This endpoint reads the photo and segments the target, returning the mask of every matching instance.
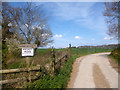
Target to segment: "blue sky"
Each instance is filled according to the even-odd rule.
[[[49,24],[51,29],[53,33],[53,35],[54,43],[48,45],[47,47],[53,46],[56,48],[61,48],[66,47],[70,44],[72,44],[72,46],[76,46],[91,45],[95,45],[112,44],[117,43],[118,41],[107,35],[107,25],[105,21],[105,18],[102,13],[104,10],[105,9],[104,4],[103,2],[84,2],[86,3],[80,2],[49,2],[41,3],[43,2],[39,2],[35,4],[38,5],[42,5],[43,9],[45,12],[49,17],[48,24]],[[15,3],[11,5],[22,5],[22,3]]]

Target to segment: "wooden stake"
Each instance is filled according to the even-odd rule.
[[[52,49],[52,60],[53,70],[53,74],[55,71],[55,54],[53,46]]]
[[[30,68],[30,57],[26,57],[26,62],[28,70],[29,68]],[[29,70],[28,71],[28,79],[30,83],[31,81],[31,71]]]

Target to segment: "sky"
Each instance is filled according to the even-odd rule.
[[[68,47],[69,43],[70,44],[73,46],[93,45],[97,45],[112,44],[117,44],[118,42],[118,41],[107,35],[107,29],[108,31],[107,25],[105,21],[105,16],[104,18],[103,13],[104,9],[105,11],[104,2],[37,2],[36,5],[42,5],[42,8],[49,17],[48,21],[48,25],[49,25],[53,34],[53,38],[51,38],[55,41],[53,43],[48,45],[47,47],[49,47],[53,46],[56,48],[61,48]],[[11,5],[15,6],[19,6],[23,4],[24,3],[12,3],[11,1]]]

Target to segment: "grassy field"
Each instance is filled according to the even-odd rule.
[[[51,56],[51,49],[37,49],[34,56],[33,57],[29,57],[30,63],[31,63],[30,67],[36,66],[37,64],[41,65],[45,65],[45,64],[50,62]],[[11,58],[13,59],[7,64],[7,69],[21,68],[23,68],[27,67],[26,62],[26,57],[22,57],[20,53],[19,57],[15,58]]]
[[[51,62],[51,49],[37,49],[35,53],[35,56],[34,57],[30,57],[30,60],[32,64],[30,65],[32,66],[36,66],[37,64],[42,65],[44,65]],[[70,52],[72,56],[77,56],[77,57],[89,54],[103,52],[108,52],[112,51],[112,49],[108,49],[98,48],[71,48]],[[11,69],[18,68],[22,68],[26,67],[26,61],[25,63],[26,58],[21,56],[21,54],[18,56],[20,57],[12,58],[9,60],[11,62],[8,62],[6,67],[2,69]],[[55,49],[56,54],[56,58],[60,56],[59,55],[63,53],[66,49]]]
[[[114,49],[110,49],[98,48],[71,48],[71,54],[79,57],[79,56],[83,56],[84,55],[96,53],[105,52],[110,52]]]
[[[39,65],[43,65],[44,66],[46,64],[51,62],[51,58],[52,54],[51,51],[53,50],[49,48],[50,49],[38,49],[35,51],[35,55],[33,57],[29,57],[29,59],[31,63],[30,67],[31,65],[31,67],[35,66],[39,64]],[[26,57],[23,57],[22,58],[21,53],[18,57],[12,58],[9,60],[5,68],[2,69],[12,69],[19,68],[23,68],[27,67],[26,62]],[[57,59],[61,54],[62,56],[62,53],[67,49],[55,49],[56,57]]]

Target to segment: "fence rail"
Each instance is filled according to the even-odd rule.
[[[25,68],[15,69],[1,70],[0,69],[0,74],[10,74],[15,73],[26,72],[30,73],[32,71],[37,71],[41,69],[39,64],[38,66],[29,68]],[[23,80],[27,80],[28,77],[23,77],[21,78],[12,79],[4,80],[0,81],[0,84],[4,84],[18,82],[16,81]],[[33,79],[35,77],[30,78]]]
[[[14,83],[21,80],[27,80],[26,77],[22,77],[24,78],[19,78],[6,80],[0,81],[0,84],[5,84],[10,83]]]
[[[33,81],[39,78],[42,78],[40,77],[44,74],[41,72],[42,67],[39,65],[35,66],[37,67],[25,68],[12,69],[0,70],[0,75],[1,73],[3,77],[1,81],[0,80],[0,84],[4,85],[2,86],[5,87],[3,86],[8,87],[10,83],[12,85],[16,84],[18,85],[17,87],[21,86],[19,85],[25,85],[22,83],[31,82],[33,79]],[[60,57],[56,58],[54,49],[52,52],[52,59],[50,64],[49,62],[50,69],[51,67],[50,72],[52,72],[54,75],[54,71],[62,67],[65,61],[68,60],[69,56],[69,55],[68,51],[65,51]]]
[[[40,70],[40,65],[38,65],[38,66],[30,68],[25,68],[13,69],[1,70],[0,71],[0,75],[2,73],[3,74],[12,73],[25,72],[33,71]]]

